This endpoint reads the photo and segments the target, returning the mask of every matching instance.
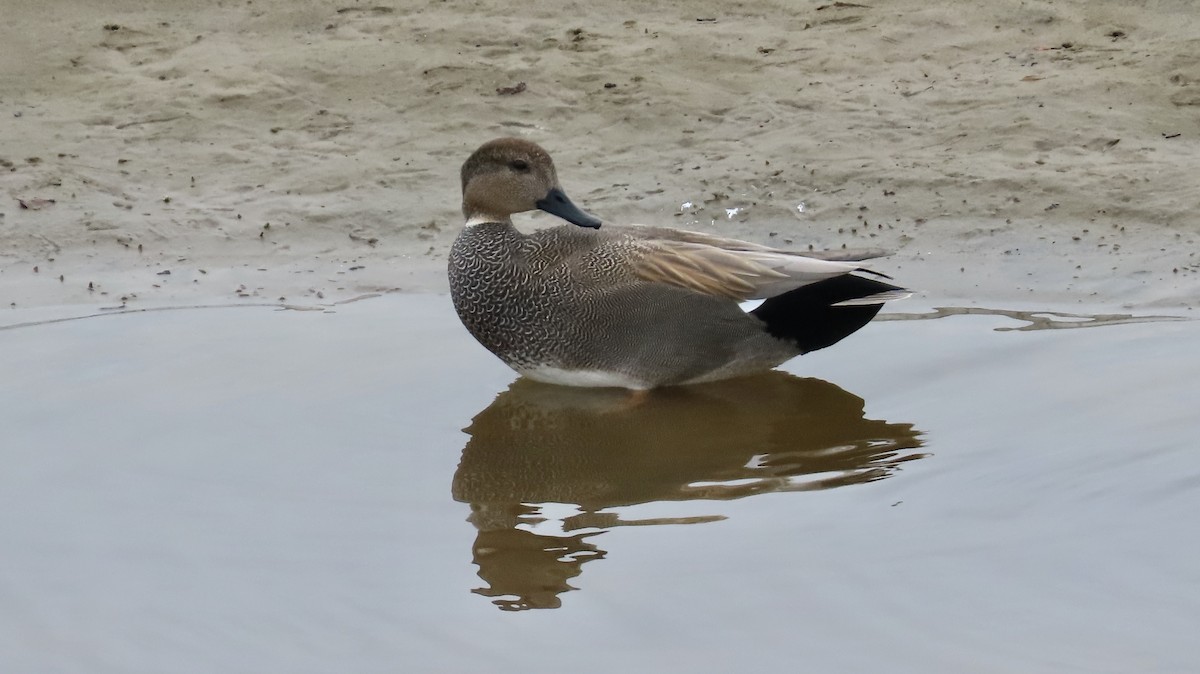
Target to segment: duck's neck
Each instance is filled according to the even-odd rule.
[[[474,213],[467,218],[464,226],[469,227],[482,224],[491,223],[505,224],[512,225],[511,215],[500,216],[492,214],[482,213]]]

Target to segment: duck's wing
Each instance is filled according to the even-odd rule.
[[[605,225],[614,229],[619,229],[627,235],[647,239],[670,240],[714,246],[728,250],[743,251],[771,252],[822,260],[843,261],[861,261],[889,256],[893,252],[877,248],[866,248],[826,250],[791,251],[771,247],[740,240],[721,237],[695,231],[640,225],[617,227]]]
[[[623,227],[618,238],[629,250],[626,258],[634,274],[643,281],[673,285],[704,294],[738,300],[765,299],[811,283],[857,271],[867,271],[852,262],[819,259],[738,240],[727,239],[689,231],[647,227]]]

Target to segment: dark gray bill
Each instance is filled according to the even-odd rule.
[[[585,212],[571,202],[560,188],[555,187],[543,198],[537,201],[535,205],[539,209],[557,216],[575,225],[590,228],[600,228],[601,220]]]

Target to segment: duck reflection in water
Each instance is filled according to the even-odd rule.
[[[637,398],[622,390],[557,387],[519,379],[475,418],[466,430],[470,437],[451,485],[454,499],[471,505],[470,520],[479,531],[472,552],[487,587],[474,589],[505,610],[559,607],[569,579],[581,573],[583,563],[606,556],[594,542],[597,535],[616,526],[693,523],[717,520],[722,516],[625,520],[613,508],[660,501],[729,500],[763,493],[817,490],[888,478],[905,461],[922,457],[920,433],[911,424],[865,419],[863,400],[828,382],[776,372],[709,384],[652,390]]]

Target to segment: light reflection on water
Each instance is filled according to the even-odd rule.
[[[580,574],[583,563],[606,556],[595,536],[618,526],[697,523],[722,519],[721,515],[625,520],[613,508],[660,501],[729,500],[765,493],[807,491],[875,481],[891,476],[902,463],[927,455],[913,451],[923,444],[914,425],[865,418],[863,400],[829,382],[777,372],[707,385],[658,390],[639,396],[616,390],[569,389],[518,380],[475,417],[466,431],[470,436],[452,484],[454,499],[471,504],[470,520],[478,531],[472,555],[487,586],[473,590],[505,610],[559,607],[569,579]],[[573,504],[567,516],[558,518],[560,533],[546,534],[530,529],[563,509],[541,504]]]
[[[935,307],[928,313],[902,313],[894,312],[882,314],[876,317],[875,321],[931,320],[956,316],[978,315],[1010,318],[1024,324],[1016,326],[997,326],[995,331],[1024,331],[1090,328],[1132,324],[1188,321],[1193,319],[1177,315],[1140,315],[1125,313],[1105,313],[1095,314],[1040,310],[1013,310],[976,307]]]

